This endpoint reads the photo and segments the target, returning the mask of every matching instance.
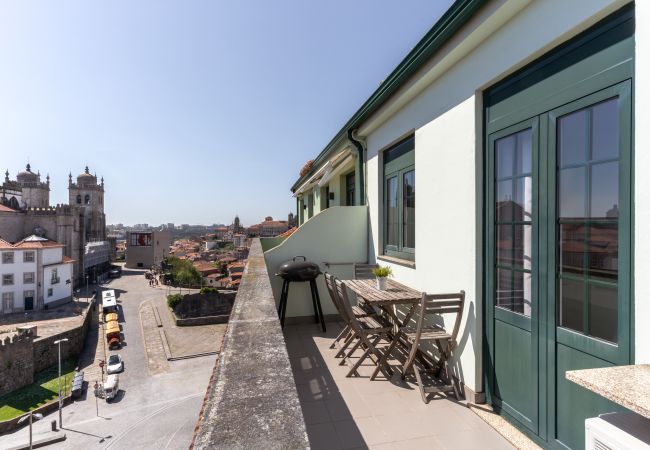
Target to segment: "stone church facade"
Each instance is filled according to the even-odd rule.
[[[10,180],[8,170],[5,174],[5,179],[0,189],[0,238],[10,242],[17,242],[29,235],[35,234],[58,242],[64,245],[64,254],[74,260],[74,284],[79,285],[83,280],[86,273],[92,276],[94,267],[108,263],[108,256],[97,258],[97,249],[103,246],[107,249],[104,204],[104,179],[98,183],[96,175],[90,174],[88,167],[76,177],[76,183],[70,173],[68,186],[69,198],[68,204],[49,205],[50,181],[48,174],[45,182],[41,181],[40,173],[34,173],[28,163],[25,171],[18,173],[15,180]],[[93,266],[89,266],[91,253]],[[104,246],[100,244],[106,242]]]

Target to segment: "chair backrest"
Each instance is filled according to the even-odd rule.
[[[452,342],[454,342],[457,336],[461,322],[464,305],[465,295],[465,291],[463,290],[457,293],[435,294],[429,294],[423,293],[420,305],[419,315],[416,332],[416,339],[419,339],[424,322],[425,316],[433,314],[444,314],[455,313],[456,317],[452,332],[450,333]]]
[[[337,296],[341,310],[341,313],[345,320],[350,324],[356,323],[356,319],[352,310],[347,294],[347,289],[345,283],[340,280],[333,277],[335,283]]]
[[[353,263],[354,271],[354,279],[372,279],[376,277],[372,272],[373,269],[380,267],[376,264],[369,264]]]
[[[351,315],[349,315],[347,311],[342,304],[342,301],[338,293],[337,286],[336,284],[337,280],[335,276],[328,272],[324,274],[327,288],[331,298],[337,310],[341,316],[345,323],[349,323]]]

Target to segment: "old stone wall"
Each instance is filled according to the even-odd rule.
[[[35,374],[47,368],[58,364],[58,346],[53,343],[59,339],[67,338],[69,342],[61,343],[61,358],[76,357],[82,352],[86,335],[90,326],[93,311],[92,307],[86,311],[82,324],[76,327],[46,338],[34,338],[30,335],[9,337],[0,341],[0,396],[26,385],[33,383]]]
[[[33,368],[33,343],[30,335],[21,336],[15,335],[12,337],[7,336],[4,340],[0,340],[0,396],[33,382],[34,369]]]
[[[54,365],[58,365],[58,346],[53,343],[60,339],[67,338],[68,342],[61,343],[61,356],[62,360],[71,357],[77,356],[82,352],[87,332],[90,324],[91,312],[90,315],[87,308],[83,322],[80,326],[46,338],[35,338],[33,348],[34,372],[38,372]]]
[[[185,295],[180,303],[176,307],[174,311],[177,316],[182,319],[210,316],[218,316],[229,315],[237,293],[233,291],[230,292],[220,291],[216,293],[199,294],[201,293]]]

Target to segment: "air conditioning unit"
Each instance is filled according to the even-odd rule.
[[[585,450],[650,450],[650,420],[634,413],[610,413],[608,414],[603,414],[596,418],[590,418],[585,421]]]

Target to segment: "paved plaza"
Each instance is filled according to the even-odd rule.
[[[103,288],[115,289],[120,309],[119,319],[124,339],[123,348],[106,354],[119,353],[125,361],[125,371],[120,376],[120,390],[116,399],[109,403],[101,399],[96,402],[92,389],[95,379],[100,379],[101,373],[97,364],[99,359],[104,359],[104,341],[100,327],[96,326],[87,339],[88,350],[83,359],[88,389],[84,397],[63,409],[63,421],[66,440],[47,447],[56,449],[188,449],[203,399],[217,356],[213,355],[167,362],[160,331],[171,325],[165,321],[159,328],[153,310],[154,305],[164,304],[165,289],[149,288],[142,271],[125,269],[121,278],[110,281]],[[223,326],[208,326],[203,331],[189,327],[186,334],[187,342],[183,342],[184,328],[168,331],[183,352],[202,353],[207,347],[217,352],[221,345]],[[0,450],[28,442],[28,427],[0,437]],[[34,439],[47,436],[50,429],[50,422],[59,418],[55,411],[34,424]],[[201,334],[203,338],[195,348],[190,337]],[[159,310],[161,319],[167,311]]]

